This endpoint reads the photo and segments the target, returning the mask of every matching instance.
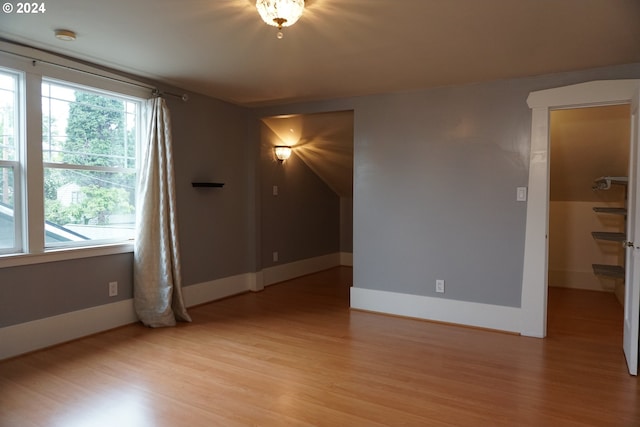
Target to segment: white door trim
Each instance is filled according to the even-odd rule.
[[[636,242],[630,247],[631,242],[640,241],[640,189],[638,183],[638,170],[640,166],[639,151],[639,130],[640,89],[635,95],[631,105],[631,143],[629,167],[629,179],[627,205],[626,253],[625,276],[624,310],[623,347],[630,375],[638,375],[638,356],[640,309],[640,247]]]
[[[549,195],[549,111],[553,109],[572,108],[612,104],[630,103],[633,96],[640,86],[640,80],[635,79],[627,80],[611,80],[595,81],[532,92],[528,96],[527,102],[532,111],[531,144],[528,192],[529,196],[527,210],[521,308],[521,335],[543,338],[546,334],[547,303],[548,221]]]

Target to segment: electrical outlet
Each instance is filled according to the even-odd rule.
[[[277,185],[273,185],[272,192],[273,196],[278,196],[278,194],[279,190]]]
[[[445,291],[445,280],[441,279],[437,279],[439,280],[436,280],[436,292],[439,293],[444,293]]]
[[[110,297],[117,296],[118,294],[118,282],[116,281],[112,282],[109,282],[108,287],[108,292]]]
[[[278,252],[276,251],[274,251],[272,256],[273,258],[273,262],[278,262],[279,256]]]

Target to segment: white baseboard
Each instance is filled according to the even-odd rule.
[[[138,321],[132,299],[112,303],[0,328],[0,360],[41,349],[136,322]],[[237,275],[183,287],[183,295],[186,307],[190,307],[249,291],[261,291],[265,286],[340,265],[341,254],[336,253],[268,268],[262,271]]]
[[[0,360],[55,345],[136,322],[138,321],[134,308],[133,299],[107,304],[6,327],[0,329]],[[209,302],[252,290],[257,273],[247,273],[184,287],[183,294],[185,305],[189,307]]]
[[[0,360],[41,349],[128,324],[136,322],[137,318],[133,305],[133,299],[122,301],[76,311],[6,327],[0,329]]]
[[[351,308],[422,319],[484,328],[510,332],[520,333],[519,327],[520,323],[520,308],[509,307],[452,300],[448,299],[391,292],[351,287]]]
[[[206,303],[256,289],[255,281],[256,273],[247,273],[234,276],[227,277],[210,281],[183,287],[183,296],[186,306],[189,307]]]
[[[288,280],[341,265],[339,252],[302,260],[262,269],[263,281],[264,286],[268,286],[272,284]]]

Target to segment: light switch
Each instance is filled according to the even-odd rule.
[[[278,194],[278,186],[276,185],[274,185],[272,191],[273,196],[277,196]]]
[[[517,201],[526,201],[527,199],[527,187],[517,187]]]

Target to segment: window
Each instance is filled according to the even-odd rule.
[[[120,78],[112,79],[100,77],[96,71],[83,65],[69,68],[0,53],[0,256],[0,266],[37,262],[42,257],[11,261],[5,255],[42,254],[55,248],[48,258],[94,256],[100,245],[131,242],[135,235],[137,161],[142,135],[141,119],[144,99],[150,94],[148,89],[128,84]],[[130,244],[114,250],[106,249],[102,253],[115,253],[133,249]],[[86,246],[81,252],[59,250]],[[78,70],[87,67],[87,74]]]
[[[95,91],[55,81],[45,80],[42,84],[42,119],[45,223],[57,225],[72,233],[72,242],[128,240],[134,238],[135,214],[136,152],[138,143],[140,102],[113,94]],[[70,245],[69,241],[59,241],[47,232],[45,242],[47,247]]]
[[[18,133],[20,129],[19,122],[19,89],[20,75],[0,68],[0,253],[15,252],[21,250],[21,238],[20,195],[19,182],[16,178],[19,170],[19,157],[18,144],[20,140]]]

